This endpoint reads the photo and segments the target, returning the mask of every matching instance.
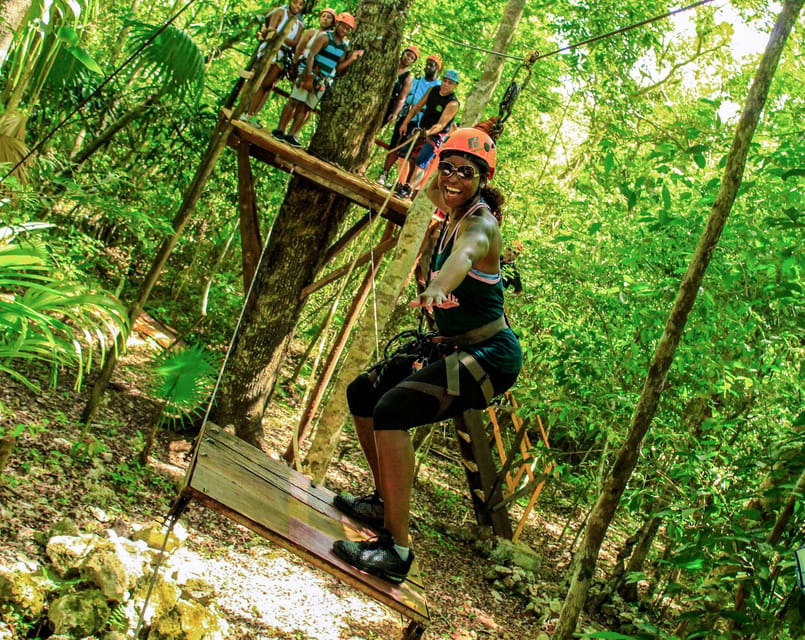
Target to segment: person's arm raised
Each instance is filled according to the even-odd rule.
[[[434,307],[449,308],[459,305],[451,294],[465,278],[474,264],[485,258],[491,246],[492,223],[484,216],[471,216],[460,222],[462,228],[459,232],[449,256],[442,266],[437,275],[422,293],[408,304],[412,307],[424,307],[430,311]]]

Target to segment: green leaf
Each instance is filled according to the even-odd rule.
[[[68,47],[67,51],[86,67],[86,68],[100,75],[103,75],[103,71],[96,61],[82,48],[76,46],[72,47]]]
[[[600,231],[603,226],[603,223],[599,221],[592,224],[588,227],[588,235],[594,235],[599,231]]]
[[[694,161],[700,169],[701,168],[705,168],[706,166],[706,160],[703,154],[701,153],[695,153],[693,156]]]
[[[57,37],[61,40],[67,44],[71,46],[77,46],[79,42],[79,36],[77,31],[73,28],[69,26],[63,26],[58,29],[57,33]]]
[[[805,426],[805,411],[803,411],[794,421],[791,425],[796,427]]]

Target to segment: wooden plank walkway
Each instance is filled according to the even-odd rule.
[[[312,155],[303,149],[291,146],[274,138],[266,128],[259,128],[240,120],[231,120],[234,128],[229,144],[235,147],[241,139],[250,144],[250,154],[256,158],[289,173],[295,173],[347,198],[359,205],[374,211],[379,211],[388,198],[383,217],[398,225],[404,224],[406,215],[411,204],[410,200],[389,196],[390,191],[376,182],[349,172]],[[222,109],[222,115],[228,119],[231,115],[231,110]]]
[[[332,505],[334,493],[322,487],[313,485],[310,479],[218,427],[207,422],[181,495],[200,502],[238,522],[396,611],[411,621],[407,637],[419,637],[429,622],[429,613],[423,581],[415,561],[407,580],[399,586],[359,571],[336,556],[331,549],[335,539],[359,540],[374,535],[373,531],[344,515]]]

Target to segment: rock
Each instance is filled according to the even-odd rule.
[[[176,583],[168,579],[160,571],[155,582],[144,617],[144,622],[149,623],[154,619],[167,615],[175,606],[181,595],[181,589]],[[141,609],[150,585],[152,575],[146,575],[137,586],[136,601],[137,613]]]
[[[225,640],[229,625],[209,608],[198,603],[179,600],[174,608],[167,614],[153,621],[147,640]]]
[[[106,598],[116,602],[121,602],[127,598],[129,586],[134,582],[130,577],[127,568],[118,556],[114,547],[110,545],[96,548],[83,560],[80,569],[81,576],[99,587]],[[143,571],[140,566],[141,576]]]
[[[208,606],[214,601],[216,595],[216,591],[215,587],[200,577],[196,576],[190,578],[181,585],[182,599],[195,601],[203,605]]]
[[[144,540],[151,549],[161,550],[165,539],[166,528],[157,522],[153,522],[148,525],[132,533],[132,540]],[[168,538],[165,548],[165,553],[171,553],[183,545],[188,536],[186,530],[180,523],[176,523],[173,528]]]
[[[51,580],[30,570],[32,568],[26,564],[19,564],[9,571],[0,569],[0,608],[11,610],[32,619],[38,619],[42,614],[48,594],[58,588]]]
[[[62,596],[53,602],[48,609],[48,618],[53,623],[55,634],[63,634],[80,638],[93,635],[97,632],[106,624],[111,611],[102,592],[96,589],[90,589]]]
[[[520,542],[515,543],[505,539],[499,539],[496,546],[489,555],[490,560],[498,564],[509,566],[517,566],[529,572],[537,573],[542,563],[542,558],[527,545]]]
[[[92,551],[96,547],[105,543],[104,539],[94,534],[82,534],[77,536],[57,536],[51,537],[46,546],[46,552],[57,574],[61,577],[65,577],[76,574],[83,561]]]

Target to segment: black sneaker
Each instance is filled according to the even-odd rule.
[[[302,146],[301,142],[296,136],[288,134],[289,135],[284,136],[284,140],[291,146],[298,148]]]
[[[414,560],[414,553],[410,549],[408,559],[403,561],[394,547],[394,540],[387,530],[382,530],[379,536],[363,541],[357,542],[345,540],[336,540],[333,545],[333,551],[341,559],[359,569],[388,581],[398,584],[402,583],[406,578]]]
[[[369,525],[375,528],[382,528],[384,525],[384,508],[383,503],[377,491],[372,494],[358,497],[345,492],[335,496],[333,502],[334,506],[344,513],[361,522]]]
[[[400,199],[411,199],[413,190],[411,186],[407,184],[399,184],[395,192],[394,196]]]
[[[271,131],[271,135],[276,139],[284,142],[285,140],[285,134],[282,130],[277,128]]]

